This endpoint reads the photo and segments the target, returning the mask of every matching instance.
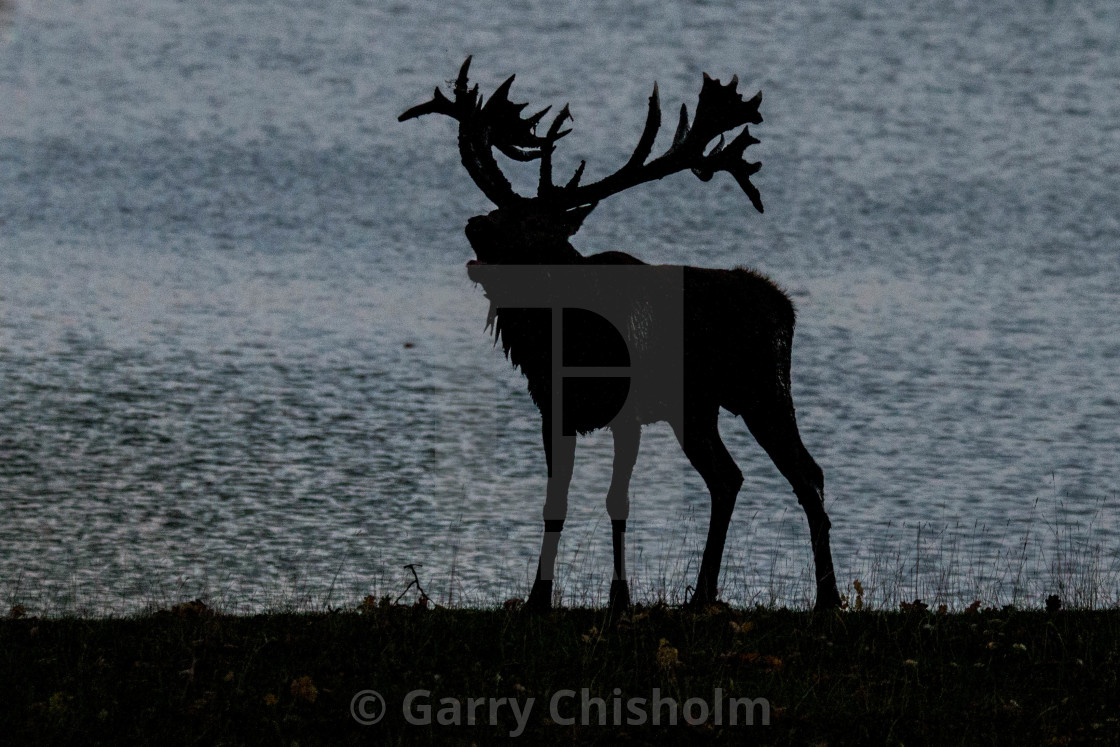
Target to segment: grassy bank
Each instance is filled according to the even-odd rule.
[[[524,743],[739,743],[794,744],[1115,743],[1120,740],[1120,611],[1028,611],[980,609],[950,614],[914,607],[899,612],[847,611],[816,614],[804,611],[714,608],[702,615],[662,606],[635,609],[630,618],[608,625],[602,610],[568,609],[529,619],[512,609],[469,610],[382,603],[329,614],[223,616],[199,604],[127,619],[7,619],[0,622],[0,706],[6,743],[266,743],[270,744],[407,743],[489,744],[518,731]],[[371,696],[354,704],[357,693],[377,690],[387,705],[381,721],[363,726],[353,717],[374,718],[382,709]],[[402,706],[414,690],[410,719],[431,724],[409,724]],[[677,726],[665,726],[675,710]],[[473,706],[476,724],[466,723]]]

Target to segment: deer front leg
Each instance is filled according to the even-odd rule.
[[[545,417],[543,424],[543,435],[548,473],[545,504],[543,512],[544,531],[536,578],[525,607],[530,611],[546,611],[551,608],[552,593],[556,554],[567,510],[567,495],[573,471],[576,437],[553,432],[551,418]]]
[[[609,602],[610,616],[615,617],[629,608],[630,600],[625,564],[625,536],[629,507],[628,487],[636,460],[641,436],[640,423],[634,419],[612,424],[615,451],[611,484],[606,499],[607,511],[612,521],[613,571]]]

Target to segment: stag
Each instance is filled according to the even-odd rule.
[[[540,411],[547,475],[543,538],[535,581],[526,608],[543,611],[551,607],[554,565],[565,517],[577,435],[607,426],[613,434],[614,463],[605,505],[612,521],[613,573],[609,603],[612,614],[629,606],[624,540],[629,509],[629,486],[644,424],[667,420],[687,457],[703,479],[711,495],[710,525],[690,606],[699,607],[715,602],[727,530],[743,477],[719,436],[717,415],[721,407],[740,417],[792,487],[807,516],[814,558],[818,609],[839,604],[829,544],[830,521],[823,506],[823,473],[800,440],[791,394],[790,363],[795,314],[791,300],[769,280],[748,268],[715,269],[649,264],[617,250],[584,256],[568,242],[600,200],[634,186],[689,169],[705,182],[722,170],[733,177],[759,213],[764,206],[750,178],[761,166],[743,159],[744,148],[757,142],[747,126],[760,123],[761,92],[746,101],[737,91],[737,78],[724,85],[705,74],[692,124],[684,104],[671,145],[662,155],[649,160],[662,117],[655,83],[643,131],[632,155],[619,170],[593,183],[581,184],[584,161],[564,186],[552,182],[552,157],[557,141],[568,134],[569,107],[562,108],[542,135],[537,128],[551,107],[522,118],[526,104],[509,100],[512,75],[486,100],[468,82],[469,56],[460,68],[450,99],[437,87],[431,100],[404,111],[399,121],[438,113],[457,120],[460,157],[470,177],[497,209],[469,220],[465,232],[477,258],[466,263],[469,277],[482,286],[491,303],[487,323],[509,359],[527,377],[530,396]],[[539,185],[533,198],[516,193],[496,162],[494,150],[517,162],[539,160]],[[741,127],[728,143],[724,137]]]

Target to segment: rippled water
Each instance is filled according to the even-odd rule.
[[[586,158],[590,177],[618,168],[637,139],[653,79],[669,114],[678,101],[694,102],[702,70],[764,90],[760,185],[768,212],[757,216],[729,178],[703,184],[683,174],[604,202],[577,237],[578,248],[626,250],[652,262],[756,266],[788,289],[800,308],[793,377],[803,439],[824,469],[840,583],[876,576],[896,596],[945,591],[1031,601],[1062,579],[1115,587],[1120,427],[1120,170],[1120,13],[1112,2],[951,3],[655,3],[593,13],[574,3],[329,3],[28,2],[0,3],[0,588],[6,599],[50,609],[127,610],[199,593],[242,610],[284,601],[318,605],[403,590],[410,561],[438,601],[490,603],[524,592],[535,565],[544,477],[537,417],[520,379],[483,335],[486,301],[465,276],[464,221],[488,205],[460,168],[449,121],[396,122],[396,115],[453,76],[466,53],[484,90],[516,71],[515,98],[543,104],[570,101],[577,125],[556,156],[559,174]],[[725,596],[734,601],[804,603],[810,596],[806,523],[789,489],[741,425],[728,416],[723,434],[746,475],[725,559]],[[704,489],[664,425],[647,429],[632,489],[630,560],[639,594],[680,597],[694,577],[708,509]],[[579,452],[559,572],[568,602],[601,601],[609,576],[609,528],[602,502],[610,471],[610,437],[596,433]],[[530,168],[513,178],[526,191],[535,179]]]

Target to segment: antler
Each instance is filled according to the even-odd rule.
[[[520,116],[527,103],[516,104],[508,100],[508,93],[515,76],[510,76],[485,103],[478,94],[478,86],[468,89],[467,74],[472,57],[466,57],[454,86],[454,101],[447,99],[437,87],[432,100],[407,110],[399,118],[399,122],[431,113],[445,114],[459,121],[459,147],[464,166],[489,199],[500,207],[529,199],[516,194],[493,158],[492,147],[516,161],[541,160],[537,199],[556,211],[584,207],[586,213],[603,198],[640,184],[688,169],[705,182],[720,170],[731,174],[759,212],[764,211],[760,195],[749,177],[761,169],[761,164],[743,160],[745,148],[760,141],[750,135],[747,125],[761,123],[761,91],[745,102],[737,90],[737,76],[725,86],[705,73],[693,123],[690,127],[687,108],[682,104],[678,126],[671,145],[662,155],[646,163],[662,121],[657,84],[650,96],[646,124],[632,156],[620,170],[590,185],[579,185],[586,162],[582,162],[569,182],[562,187],[552,183],[552,155],[557,141],[572,131],[561,127],[571,116],[567,105],[560,111],[543,137],[536,135],[536,127],[551,106],[525,119]],[[742,125],[744,129],[726,145],[724,135]],[[709,143],[719,135],[719,142],[706,153]]]
[[[682,104],[678,126],[671,145],[662,155],[646,163],[662,121],[657,84],[650,96],[646,122],[637,146],[627,163],[619,170],[599,181],[585,186],[577,186],[582,164],[571,184],[561,188],[553,187],[556,201],[567,207],[592,204],[606,197],[641,183],[660,179],[689,168],[703,181],[709,181],[717,171],[726,171],[732,175],[759,212],[764,212],[760,194],[749,177],[761,169],[761,164],[744,161],[743,156],[745,148],[760,141],[752,136],[745,125],[762,123],[759,107],[762,95],[761,91],[745,102],[737,90],[737,75],[725,86],[705,73],[693,125],[689,125],[687,107]],[[741,132],[725,145],[724,134],[740,126],[745,126]],[[706,154],[707,146],[718,134],[719,142]]]
[[[432,100],[406,110],[398,119],[402,121],[433,113],[445,114],[459,121],[459,146],[462,161],[471,177],[491,201],[500,207],[527,199],[514,191],[495,161],[491,149],[495,148],[514,161],[529,161],[541,158],[544,153],[551,154],[555,142],[571,131],[559,129],[564,119],[570,118],[567,107],[557,116],[546,137],[536,136],[536,126],[551,107],[546,108],[527,118],[522,118],[521,113],[528,103],[512,103],[507,96],[516,76],[509,76],[486,102],[479,96],[477,84],[468,89],[467,76],[472,57],[468,56],[461,67],[453,88],[454,100],[449,100],[437,86]]]

